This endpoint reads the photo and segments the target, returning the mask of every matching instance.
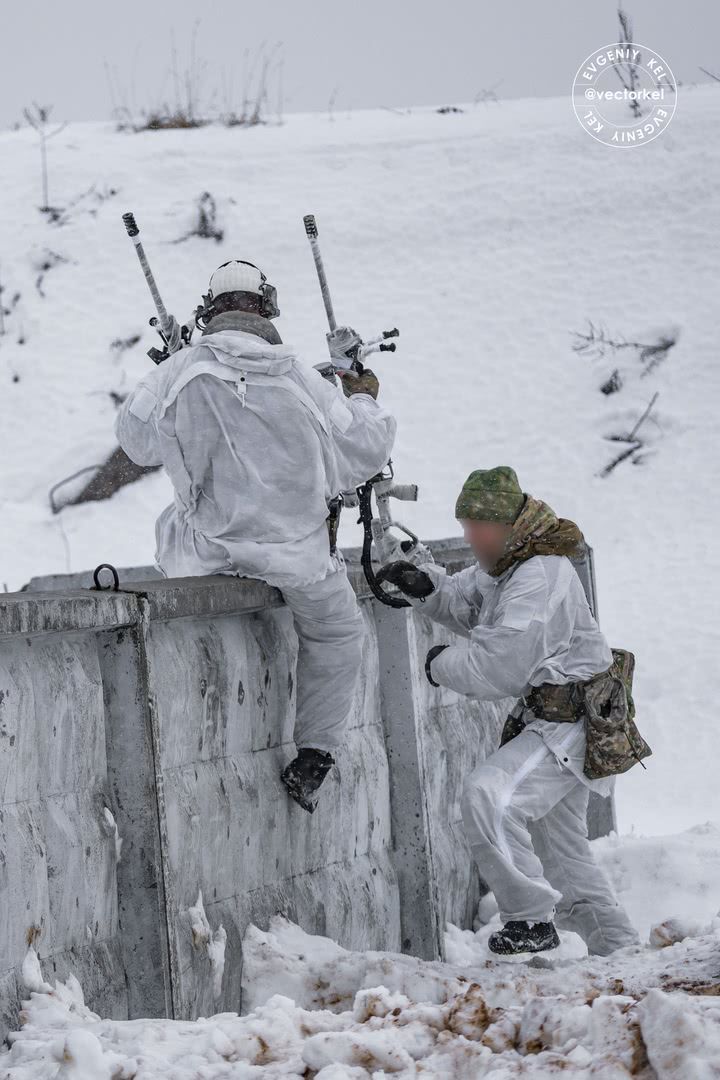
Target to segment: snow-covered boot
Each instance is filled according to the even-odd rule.
[[[527,952],[538,952],[556,948],[561,944],[554,922],[545,922],[509,921],[499,930],[490,935],[488,942],[488,946],[491,951],[498,954],[509,955]]]
[[[335,761],[331,753],[313,748],[304,747],[300,749],[296,758],[287,765],[280,774],[290,796],[308,812],[313,813],[317,805],[317,798],[313,798]]]

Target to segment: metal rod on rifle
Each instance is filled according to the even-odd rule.
[[[162,334],[170,353],[176,352],[183,345],[180,327],[175,318],[168,314],[159,292],[152,272],[139,237],[139,230],[132,212],[126,212],[122,216],[127,232],[134,245],[142,269],[156,308]]]
[[[313,214],[308,214],[303,217],[306,233],[310,242],[329,326],[331,331],[335,330],[337,326],[322,258],[319,247],[317,224]]]

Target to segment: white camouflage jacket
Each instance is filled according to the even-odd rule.
[[[514,565],[497,578],[485,573],[477,563],[451,576],[442,568],[429,563],[421,568],[432,577],[437,589],[423,601],[411,600],[421,613],[468,639],[466,643],[450,645],[432,661],[431,672],[434,681],[459,693],[488,701],[524,697],[532,687],[545,683],[561,684],[582,680],[608,668],[613,660],[611,651],[591,612],[580,580],[568,557],[544,554]],[[592,780],[584,776],[585,720],[572,724],[538,720],[528,709],[524,715],[527,730],[536,731],[558,759],[590,788],[606,795],[612,790],[614,777]]]
[[[203,336],[197,345],[182,349],[147,374],[123,403],[114,428],[121,446],[137,465],[164,465],[174,487],[174,499],[155,522],[156,565],[167,576],[233,573],[260,578],[277,587],[299,586],[323,579],[332,568],[326,522],[329,500],[344,490],[351,490],[375,474],[388,461],[396,430],[396,420],[367,393],[347,398],[315,370],[300,364],[291,345],[271,343],[241,330],[223,330]]]

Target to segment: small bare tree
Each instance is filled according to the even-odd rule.
[[[614,69],[622,85],[626,91],[636,93],[639,86],[639,77],[636,64],[628,62],[623,62],[614,65]],[[620,27],[620,42],[629,48],[634,48],[632,26],[629,16],[619,7],[618,16]],[[631,97],[628,103],[633,116],[637,119],[643,113],[637,97]]]
[[[66,127],[66,123],[62,123],[51,131],[49,127],[49,121],[52,105],[42,106],[33,101],[32,108],[25,107],[22,114],[38,135],[41,155],[42,199],[41,211],[46,212],[50,210],[48,190],[47,142],[58,134]]]

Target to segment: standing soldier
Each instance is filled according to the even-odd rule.
[[[274,289],[256,265],[233,259],[214,272],[199,320],[204,332],[200,343],[177,351],[143,378],[122,405],[114,430],[124,451],[138,465],[164,465],[174,487],[174,501],[161,512],[155,526],[155,563],[165,576],[229,574],[258,578],[280,589],[292,613],[299,642],[295,739],[298,754],[281,773],[289,794],[310,813],[315,809],[317,791],[334,761],[333,752],[342,742],[360,667],[365,626],[339,550],[331,549],[326,521],[330,501],[376,474],[388,460],[396,431],[395,419],[377,403],[378,381],[368,368],[361,376],[343,372],[343,394],[317,371],[302,364],[292,347],[284,344],[271,320],[279,316]],[[331,356],[349,368],[347,350],[360,340],[345,326],[328,336]]]
[[[467,777],[462,798],[462,821],[476,864],[497,899],[504,926],[489,938],[489,948],[500,955],[549,949],[560,945],[555,924],[580,933],[592,953],[604,954],[638,942],[638,936],[593,857],[587,838],[586,815],[590,789],[607,796],[613,789],[614,773],[623,771],[650,750],[633,727],[624,685],[615,675],[614,657],[591,612],[570,558],[584,554],[584,538],[574,522],[558,518],[547,504],[523,493],[512,468],[502,466],[473,472],[464,484],[455,508],[478,563],[448,577],[441,567],[397,562],[382,568],[377,577],[399,587],[422,613],[468,639],[467,643],[435,646],[428,654],[425,671],[430,682],[482,700],[521,699],[506,721],[500,747]],[[610,734],[590,739],[589,718],[604,724]]]

